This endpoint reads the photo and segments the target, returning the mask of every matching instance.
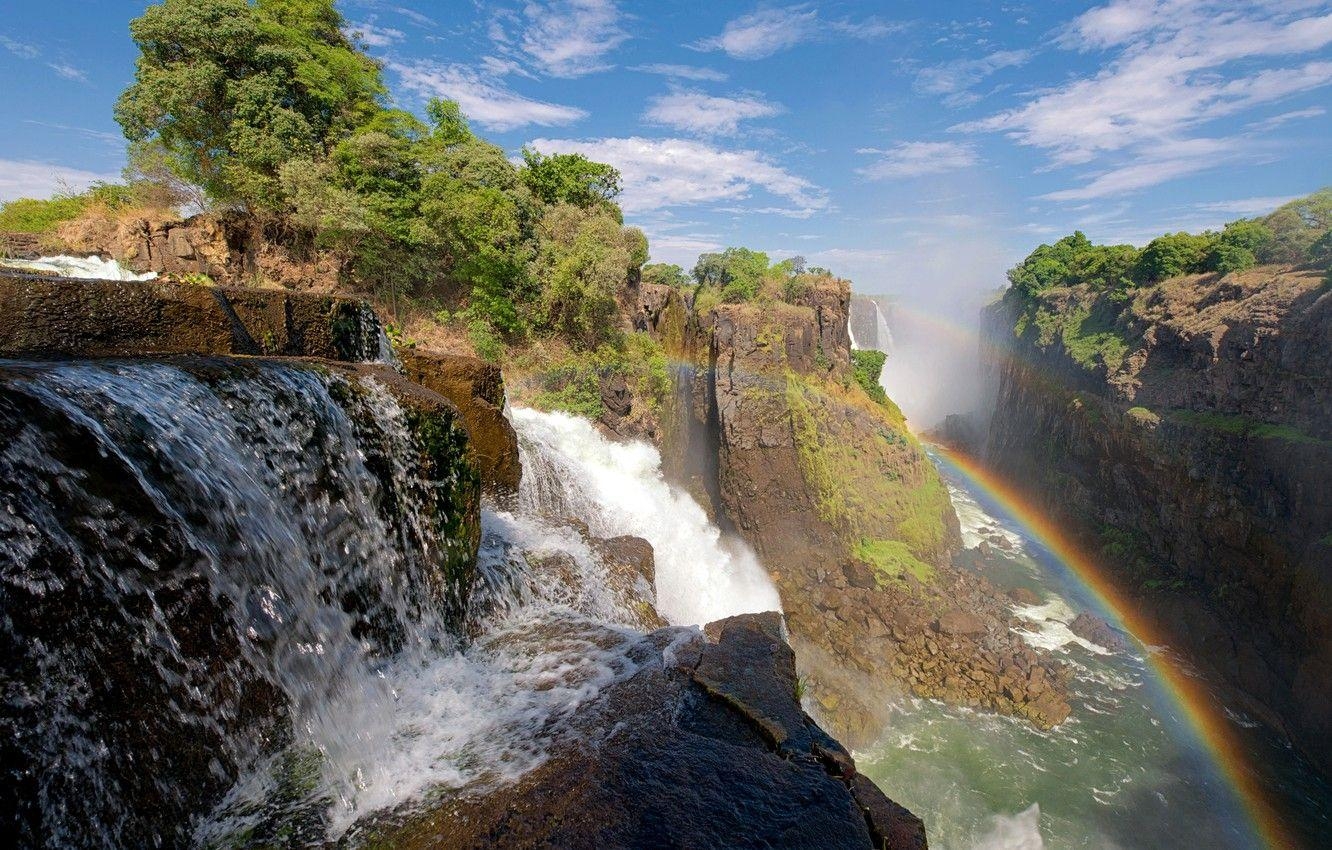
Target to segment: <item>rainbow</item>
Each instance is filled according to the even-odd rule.
[[[1202,684],[1165,653],[1149,653],[1146,660],[1154,668],[1170,697],[1175,701],[1198,743],[1215,761],[1249,817],[1256,834],[1268,848],[1297,848],[1301,845],[1288,833],[1279,810],[1268,798],[1254,771],[1247,765],[1243,748],[1231,725]],[[1097,563],[1018,490],[970,458],[942,447],[933,446],[948,470],[954,472],[996,501],[1065,567],[1091,593],[1105,611],[1138,640],[1147,645],[1166,645],[1164,633],[1132,604]]]

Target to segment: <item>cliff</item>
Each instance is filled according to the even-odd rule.
[[[1332,592],[1332,471],[1332,299],[1321,273],[1262,266],[1239,274],[1189,276],[1133,291],[1125,301],[1081,287],[1051,289],[1029,299],[1012,290],[986,313],[987,334],[999,355],[997,405],[988,435],[988,461],[1024,485],[1055,515],[1076,528],[1148,610],[1155,609],[1177,642],[1247,695],[1251,709],[1285,732],[1324,769],[1332,768],[1332,622],[1326,607]]]
[[[854,378],[848,332],[849,283],[827,277],[787,301],[720,305],[700,311],[678,290],[644,284],[630,301],[633,326],[656,334],[676,361],[675,388],[656,425],[667,475],[685,487],[755,549],[778,586],[799,664],[814,705],[839,736],[858,746],[875,741],[886,723],[886,704],[895,694],[912,693],[1025,717],[1044,727],[1062,722],[1069,713],[1061,665],[1030,649],[1010,629],[1008,609],[981,579],[951,563],[959,541],[957,521],[939,474],[893,404],[874,402]]]

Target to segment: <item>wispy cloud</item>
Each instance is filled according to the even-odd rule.
[[[23,197],[46,198],[57,192],[68,191],[73,192],[82,191],[97,181],[114,182],[120,175],[100,173],[35,161],[0,159],[0,203]]]
[[[1053,168],[1112,160],[1083,187],[1047,194],[1054,200],[1085,199],[1135,191],[1205,169],[1210,163],[1162,154],[1161,149],[1210,148],[1234,152],[1243,146],[1237,139],[1196,139],[1191,136],[1200,126],[1264,104],[1332,84],[1332,61],[1306,61],[1299,57],[1332,44],[1332,16],[1323,4],[1258,0],[1116,0],[1083,13],[1058,38],[1060,46],[1089,53],[1108,51],[1111,59],[1096,72],[1032,94],[1016,108],[952,128],[961,132],[1002,132],[1020,144],[1045,150]]]
[[[119,133],[57,123],[46,122],[32,119],[24,119],[23,123],[71,133],[118,147],[125,145],[125,137]]]
[[[720,50],[733,58],[751,60],[765,58],[804,42],[838,38],[875,39],[901,29],[902,25],[873,17],[860,20],[821,18],[818,10],[808,5],[795,5],[785,7],[765,8],[729,21],[720,34],[694,43],[693,48],[706,51]]]
[[[879,159],[858,171],[865,176],[874,179],[910,178],[953,171],[973,166],[977,161],[977,154],[971,145],[956,142],[905,142],[885,150],[862,147],[857,153],[878,155]]]
[[[757,96],[716,97],[701,92],[681,90],[655,97],[649,103],[643,119],[649,123],[702,135],[736,135],[742,121],[770,117],[780,114],[785,110],[780,104],[769,102]]]
[[[13,39],[4,35],[0,35],[0,46],[2,46],[9,52],[22,58],[29,59],[35,58],[41,53],[40,49],[33,45]]]
[[[85,72],[78,68],[63,62],[52,62],[47,63],[48,67],[55,71],[57,75],[65,79],[78,82],[87,82],[87,77]]]
[[[490,130],[503,132],[534,124],[541,126],[564,126],[585,118],[588,113],[579,108],[532,99],[516,93],[500,80],[466,66],[455,64],[441,64],[425,60],[411,62],[388,62],[388,68],[398,74],[405,89],[424,97],[441,97],[456,100],[467,118]]]
[[[500,45],[519,52],[541,72],[554,77],[575,78],[613,67],[605,57],[631,36],[622,26],[622,15],[614,0],[547,0],[547,2],[529,2],[524,5],[521,15],[502,16],[519,29],[516,37],[511,37],[499,22],[491,30],[492,37]]]
[[[1295,199],[1300,196],[1261,196],[1227,201],[1202,203],[1195,205],[1196,209],[1204,212],[1232,214],[1246,216],[1262,215],[1271,212],[1277,208]]]
[[[704,67],[676,64],[653,63],[631,67],[629,70],[694,81],[725,81],[729,76],[721,71]]]
[[[915,88],[922,93],[944,96],[944,104],[951,106],[969,105],[979,99],[967,91],[982,80],[1000,70],[1025,64],[1030,58],[1033,52],[1026,50],[995,51],[978,59],[960,60],[922,69],[916,75]]]
[[[619,200],[627,213],[638,214],[670,208],[748,200],[757,190],[786,201],[789,206],[782,208],[788,212],[818,211],[828,206],[827,192],[804,178],[792,173],[764,154],[753,150],[727,150],[705,142],[678,138],[658,139],[630,137],[584,140],[556,139],[535,139],[530,144],[538,150],[549,153],[581,153],[595,160],[612,163],[621,172],[624,190]]]
[[[394,28],[378,26],[372,19],[366,21],[349,24],[345,30],[348,35],[357,37],[366,47],[388,47],[405,39],[405,32]]]

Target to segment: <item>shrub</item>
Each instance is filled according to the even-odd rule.
[[[46,200],[27,198],[20,198],[0,205],[0,230],[27,233],[49,233],[60,223],[75,218],[83,212],[87,205],[83,197],[63,195]]]
[[[888,396],[878,380],[888,355],[876,350],[853,350],[851,354],[854,378],[870,398],[881,405],[888,405]]]

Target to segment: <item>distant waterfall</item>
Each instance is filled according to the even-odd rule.
[[[724,536],[690,495],[669,485],[662,476],[660,455],[645,443],[615,443],[605,439],[588,421],[560,414],[517,408],[512,413],[524,453],[524,473],[521,496],[522,507],[528,513],[579,517],[599,536],[634,535],[647,539],[655,549],[657,608],[673,625],[701,624],[735,614],[781,609],[778,593],[760,562],[741,541]]]
[[[853,296],[848,317],[848,329],[853,349],[869,349],[878,350],[890,355],[894,353],[895,343],[885,315],[876,298],[864,296]],[[858,325],[863,333],[855,332]]]

